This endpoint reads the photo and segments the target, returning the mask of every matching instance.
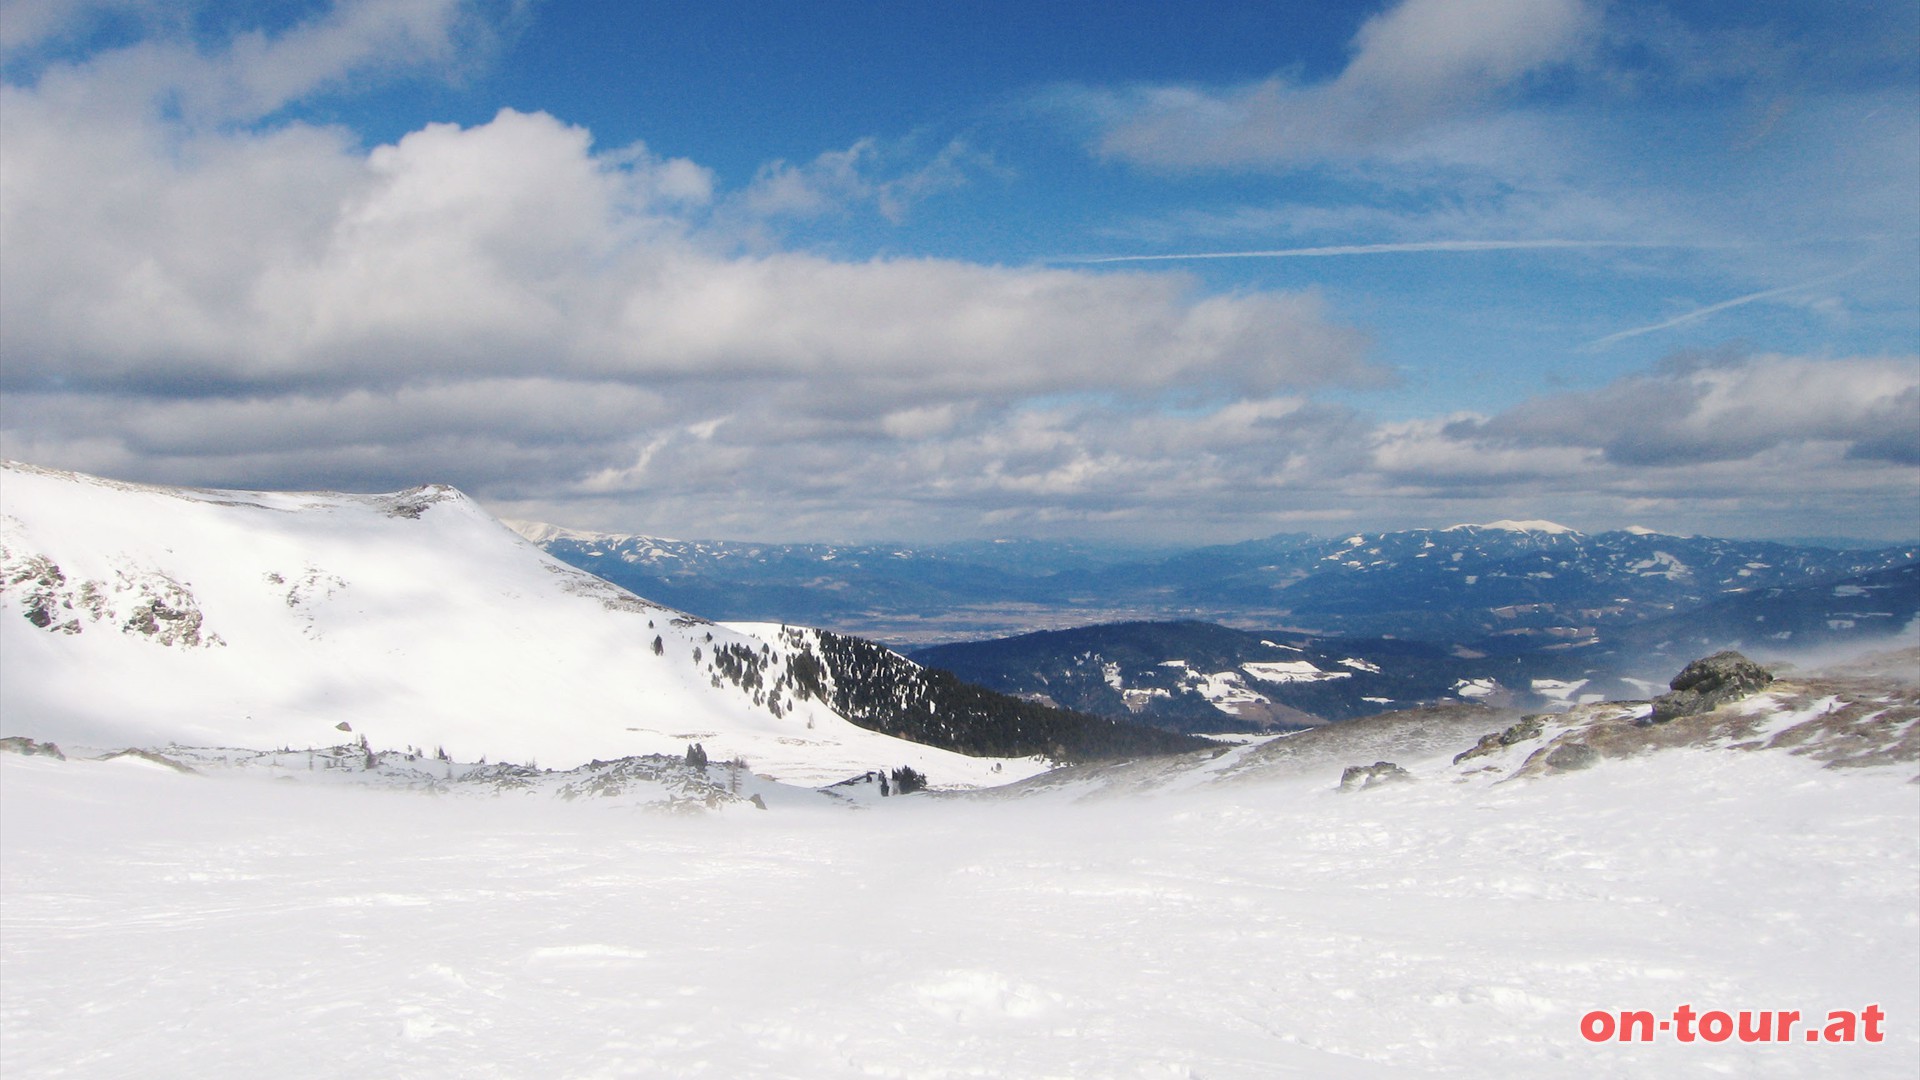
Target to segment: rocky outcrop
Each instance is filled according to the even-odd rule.
[[[1368,789],[1386,784],[1409,781],[1413,778],[1407,770],[1392,762],[1379,761],[1370,766],[1350,766],[1344,770],[1339,787],[1342,792]]]
[[[1500,750],[1524,741],[1539,738],[1543,733],[1545,716],[1536,714],[1522,717],[1520,721],[1500,732],[1490,733],[1481,737],[1474,747],[1460,753],[1453,758],[1453,763],[1457,765],[1469,759],[1496,753]]]
[[[1645,722],[1649,724],[1664,723],[1677,718],[1711,711],[1726,703],[1744,698],[1773,682],[1772,674],[1736,651],[1726,650],[1688,664],[1670,683],[1670,692],[1654,699],[1652,711]]]
[[[656,796],[657,808],[675,812],[716,808],[745,801],[719,775],[709,776],[703,749],[697,759],[660,755],[632,756],[610,761],[596,760],[565,775],[570,777],[555,790],[556,796],[567,801],[593,797],[616,797],[642,792]],[[739,762],[732,762],[726,774],[732,777],[733,786],[738,787]],[[721,766],[715,765],[714,774],[721,774]]]
[[[1562,743],[1545,756],[1545,765],[1560,771],[1577,771],[1593,767],[1602,759],[1602,753],[1583,743]]]
[[[192,648],[225,645],[219,634],[204,631],[204,618],[190,587],[161,572],[131,568],[116,569],[114,580],[75,580],[46,556],[23,554],[0,545],[0,595],[17,591],[23,616],[33,625],[51,633],[78,634],[90,623],[117,624],[124,633],[145,638],[159,645]]]
[[[63,761],[67,758],[54,742],[39,742],[30,738],[18,736],[0,737],[0,752],[16,753],[27,756],[50,756]]]
[[[387,516],[397,518],[418,519],[429,509],[439,503],[457,500],[464,498],[457,489],[445,484],[426,484],[388,495],[378,497],[375,501],[382,505]]]

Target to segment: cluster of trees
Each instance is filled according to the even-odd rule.
[[[743,644],[731,643],[715,647],[712,664],[719,674],[750,693],[758,692],[763,684],[762,670],[769,664],[770,648],[764,645],[757,651]]]
[[[1058,761],[1082,761],[1190,751],[1212,745],[1204,741],[1127,722],[1063,709],[1002,694],[963,681],[946,671],[925,668],[876,643],[828,632],[788,630],[782,640],[784,655],[777,661],[769,644],[716,643],[705,658],[716,687],[730,681],[778,716],[799,701],[818,700],[860,726],[881,733],[974,756],[1022,757],[1041,754]],[[924,786],[926,779],[910,769],[892,781],[906,792]],[[705,753],[696,743],[688,749],[688,764],[705,767]],[[694,650],[695,663],[703,661],[702,651]]]
[[[921,667],[876,643],[827,632],[818,632],[819,661],[831,676],[831,688],[825,694],[828,705],[851,721],[870,730],[971,755],[1017,757],[1042,754],[1060,761],[1083,761],[1190,751],[1213,745],[1199,739],[1019,699],[964,682],[949,672]]]

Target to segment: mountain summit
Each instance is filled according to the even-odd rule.
[[[376,748],[414,747],[567,767],[598,758],[680,752],[697,740],[715,760],[743,757],[757,770],[795,783],[828,782],[867,768],[908,765],[944,783],[1000,782],[1041,768],[1035,759],[972,757],[868,730],[829,707],[837,676],[816,654],[817,638],[776,626],[751,634],[655,604],[543,554],[453,488],[433,485],[390,494],[274,493],[155,487],[6,463],[0,472],[0,732],[88,745],[321,746],[366,739]]]

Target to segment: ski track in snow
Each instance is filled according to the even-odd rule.
[[[838,1077],[1913,1076],[1920,1057],[1920,798],[1908,768],[1836,772],[1784,754],[1676,750],[1537,781],[1487,786],[1438,778],[1343,795],[1319,772],[1138,798],[896,799],[864,811],[798,806],[681,818],[583,800],[471,799],[175,773],[141,763],[1,758],[0,1053],[7,1077]],[[1576,1025],[1588,1009],[1667,1011],[1684,1002],[1698,1009],[1886,1009],[1888,1040],[1880,1045],[1585,1044]]]

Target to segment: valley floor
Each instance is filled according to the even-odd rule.
[[[1684,751],[1613,761],[1583,772],[1491,786],[1434,780],[1342,794],[1322,772],[1140,798],[980,800],[915,796],[851,810],[832,801],[681,817],[598,803],[519,797],[468,799],[171,772],[150,764],[0,756],[0,1071],[10,1077],[959,1077],[1788,1076],[1912,1077],[1920,1064],[1920,795],[1910,767],[1837,771],[1786,754]],[[1884,1043],[1586,1043],[1578,1025],[1591,1009],[1669,1011],[1682,1003],[1705,1010],[1885,1010]]]

